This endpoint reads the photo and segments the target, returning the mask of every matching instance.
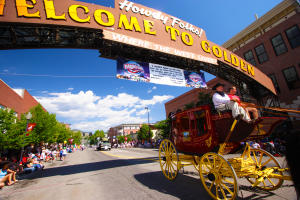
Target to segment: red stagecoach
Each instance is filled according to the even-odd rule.
[[[199,174],[204,187],[212,198],[217,199],[236,199],[238,191],[238,185],[237,178],[246,178],[253,186],[263,190],[274,190],[280,187],[284,180],[291,180],[290,176],[286,176],[287,169],[283,169],[273,155],[261,149],[253,149],[246,143],[244,152],[238,157],[229,156],[224,157],[224,154],[231,152],[238,148],[241,142],[251,140],[257,140],[269,136],[276,127],[286,119],[282,117],[261,117],[253,123],[249,123],[239,119],[233,119],[231,111],[219,112],[215,111],[210,105],[204,105],[189,109],[175,114],[170,117],[172,122],[172,133],[169,138],[162,141],[159,148],[159,158],[161,169],[165,177],[170,180],[175,180],[179,170],[185,166],[194,165]]]

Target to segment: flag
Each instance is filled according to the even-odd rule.
[[[31,131],[33,130],[36,125],[36,123],[29,123],[27,126],[26,132],[26,136],[29,136]]]
[[[36,125],[36,123],[29,123],[27,127],[26,133],[27,132],[29,132],[33,130]]]

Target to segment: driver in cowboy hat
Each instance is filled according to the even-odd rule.
[[[235,118],[239,117],[248,122],[252,121],[251,120],[247,114],[247,113],[237,102],[233,101],[231,101],[228,95],[224,93],[224,84],[218,83],[217,83],[212,89],[216,91],[213,96],[212,99],[216,110],[221,111],[228,110],[232,110],[232,116]]]

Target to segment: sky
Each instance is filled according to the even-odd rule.
[[[144,107],[149,107],[150,120],[151,124],[166,118],[164,103],[192,89],[189,88],[143,83],[116,79],[116,61],[103,58],[99,58],[99,52],[95,50],[69,49],[31,49],[29,50],[0,50],[0,78],[12,88],[24,88],[42,104],[50,113],[54,113],[59,121],[71,124],[71,128],[84,131],[107,130],[111,127],[124,123],[147,123],[147,112]],[[250,0],[246,1],[236,0],[225,1],[221,0],[202,1],[190,0],[181,1],[167,0],[132,0],[132,2],[138,3],[166,13],[179,18],[205,30],[207,39],[221,45],[250,24],[255,20],[255,14],[261,16],[278,4],[281,0]],[[108,6],[113,6],[113,0],[81,0],[81,1]],[[95,78],[60,78],[56,76],[104,76]],[[50,75],[54,76],[16,76],[15,74]],[[206,81],[214,77],[206,73]]]

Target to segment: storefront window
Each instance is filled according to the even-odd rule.
[[[264,63],[264,62],[268,61],[268,57],[267,53],[263,44],[261,44],[255,48],[255,51],[260,64]]]
[[[290,28],[285,31],[286,33],[286,35],[290,44],[292,48],[296,48],[296,47],[300,46],[300,31],[298,26],[296,25]]]
[[[286,52],[287,52],[287,48],[281,35],[282,34],[278,34],[278,35],[272,38],[271,41],[274,50],[276,55],[278,56]]]
[[[244,53],[244,57],[246,61],[247,61],[253,65],[256,66],[256,63],[253,52],[252,51],[252,50],[247,51],[249,52]]]

